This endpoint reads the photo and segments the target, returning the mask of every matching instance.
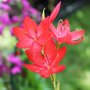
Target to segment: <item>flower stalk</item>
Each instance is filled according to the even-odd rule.
[[[26,49],[25,51],[26,54],[29,59],[32,63],[33,64],[23,64],[24,67],[33,72],[39,73],[41,77],[46,78],[50,77],[51,78],[54,90],[60,90],[60,82],[58,81],[56,81],[56,77],[55,74],[63,71],[66,67],[67,66],[59,64],[64,57],[66,52],[66,46],[60,47],[60,45],[64,43],[71,44],[77,44],[81,42],[83,40],[84,30],[79,30],[81,31],[76,30],[72,32],[70,32],[70,25],[68,20],[67,19],[63,21],[61,19],[58,23],[57,29],[53,24],[53,20],[54,21],[56,17],[59,12],[60,6],[61,6],[61,2],[60,1],[54,9],[50,16],[45,17],[45,8],[43,9],[42,14],[42,19],[39,25],[30,18],[28,17],[29,16],[25,17],[23,24],[24,27],[15,27],[13,30],[15,35],[18,39],[19,40],[16,46],[19,48],[21,48]],[[27,47],[29,49],[27,50]],[[56,44],[55,42],[56,40]]]
[[[54,90],[56,90],[56,82],[55,75],[56,74],[50,76],[50,77],[52,81],[52,83]]]
[[[56,75],[54,74],[50,76],[50,77],[52,81],[52,83],[54,90],[60,90],[60,82],[58,80],[56,83]]]

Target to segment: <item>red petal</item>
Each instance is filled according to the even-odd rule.
[[[50,29],[52,36],[52,37],[57,38],[57,31],[54,25],[52,24],[50,24]]]
[[[33,72],[39,73],[39,72],[43,69],[39,67],[34,65],[28,64],[23,64],[24,67]]]
[[[58,64],[64,57],[66,52],[66,47],[62,47],[61,49],[57,50],[57,54],[53,61],[51,62],[50,66],[54,66]]]
[[[71,39],[66,41],[67,44],[77,44],[81,42],[82,42],[84,33],[84,30],[79,30],[81,31],[74,31],[70,33],[71,37]]]
[[[81,38],[84,34],[84,30],[76,31],[78,30],[74,31],[70,33],[72,37],[72,41],[75,40],[77,40]]]
[[[59,12],[61,4],[61,3],[60,1],[54,9],[50,16],[50,22],[53,22]]]
[[[28,48],[32,45],[33,41],[34,40],[30,38],[26,35],[24,33],[22,29],[23,28],[17,27],[15,27],[14,29],[14,33],[16,37],[20,40],[17,44],[17,47],[22,48]]]
[[[50,40],[50,41],[46,43],[44,50],[45,54],[47,55],[48,59],[50,59],[55,56],[56,46],[52,40]]]
[[[61,66],[56,66],[52,68],[52,74],[56,73],[61,72],[64,70],[65,70],[66,66],[64,65],[59,65]]]
[[[48,17],[43,20],[41,22],[38,27],[37,36],[39,36],[43,34],[48,31],[49,31],[49,25],[50,27],[49,21],[49,17]]]
[[[80,44],[78,43],[82,42],[83,38],[83,35],[79,40],[75,41],[68,41],[65,43],[69,44],[73,44],[71,45],[76,44]]]
[[[14,34],[19,40],[21,40],[25,37],[26,37],[24,33],[22,28],[18,27],[15,27],[13,28]]]
[[[36,42],[35,41],[32,47],[32,50],[38,52],[40,52],[42,48],[43,47]]]
[[[32,50],[26,50],[26,54],[30,60],[32,62],[36,65],[42,67],[43,67],[44,58],[42,56],[40,52],[35,52],[33,51],[32,53]]]
[[[24,37],[24,39],[19,41],[16,45],[18,48],[30,48],[32,46],[33,42],[34,41],[30,38],[26,37]]]
[[[25,31],[29,36],[34,38],[35,36],[36,38],[36,31],[38,26],[37,25],[31,18],[27,17],[25,17],[24,24],[24,29]]]
[[[58,38],[56,39],[60,42],[58,43],[64,43],[71,40],[71,35],[69,33],[64,37]]]
[[[33,51],[32,53],[31,49],[27,50],[25,52],[31,62],[35,63],[34,59],[33,58]]]
[[[46,78],[48,78],[50,75],[51,74],[49,70],[45,69],[40,72],[41,77]]]
[[[42,76],[40,77],[47,78],[50,76],[50,72],[46,69],[39,67],[35,65],[27,64],[23,64],[24,67],[33,72],[34,72],[38,73]]]
[[[47,43],[51,38],[51,34],[48,32],[45,33],[38,37],[38,43],[41,45],[43,45]]]

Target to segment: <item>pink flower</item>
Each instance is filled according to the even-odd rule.
[[[21,73],[21,68],[17,66],[16,66],[11,69],[11,73],[14,74]]]
[[[21,70],[22,66],[22,62],[20,58],[20,57],[17,56],[13,54],[12,54],[8,56],[8,60],[11,64],[15,65],[11,68],[11,73],[14,74],[21,73],[22,69]]]
[[[73,44],[77,44],[81,42],[83,40],[84,30],[76,30],[72,32],[70,32],[70,26],[68,21],[66,18],[66,20],[58,24],[57,28],[55,28],[53,24],[50,25],[50,29],[52,32],[54,39],[55,37],[57,41],[61,44],[62,43]]]

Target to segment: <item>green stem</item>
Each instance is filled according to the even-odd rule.
[[[55,74],[50,76],[51,78],[54,90],[56,90],[56,83]]]
[[[51,78],[54,90],[60,90],[60,82],[58,80],[56,83],[56,78],[55,74],[51,75],[50,78]]]

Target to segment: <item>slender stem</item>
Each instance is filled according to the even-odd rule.
[[[60,81],[57,81],[56,83],[56,78],[55,74],[51,75],[50,78],[51,78],[54,90],[60,90]]]
[[[54,90],[56,90],[56,83],[55,74],[50,76],[51,78]]]

